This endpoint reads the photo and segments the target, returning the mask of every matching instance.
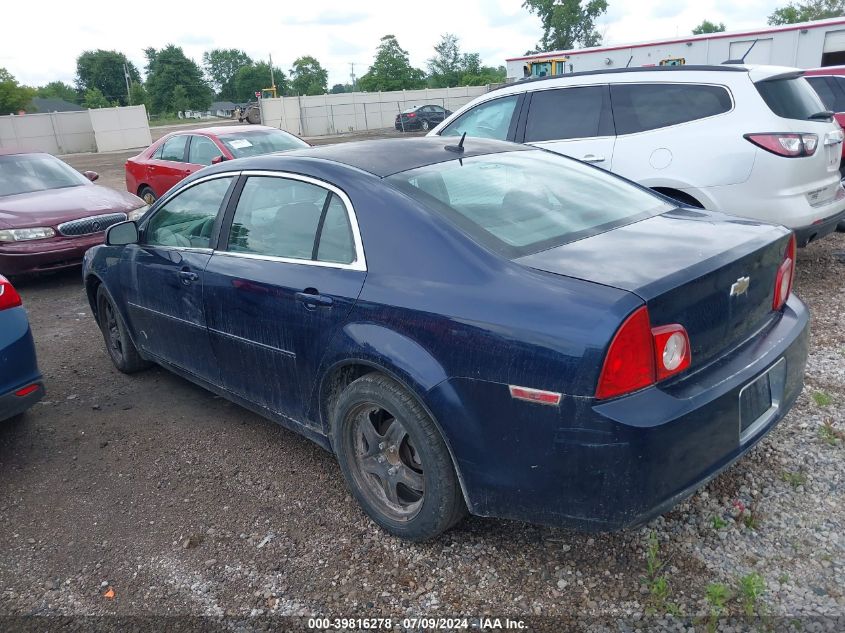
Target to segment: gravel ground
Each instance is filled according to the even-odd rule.
[[[130,377],[113,370],[84,297],[76,270],[23,283],[19,287],[29,312],[48,389],[48,398],[20,419],[0,426],[0,617],[33,614],[88,615],[198,615],[453,616],[543,616],[617,618],[642,629],[673,627],[669,614],[687,616],[685,627],[702,630],[716,603],[724,603],[724,614],[798,618],[802,626],[844,630],[845,621],[811,620],[813,616],[845,617],[845,435],[845,253],[845,234],[837,234],[799,252],[796,292],[811,306],[813,329],[805,390],[792,412],[756,449],[689,500],[640,530],[594,535],[504,521],[470,518],[435,542],[415,546],[385,535],[365,517],[345,490],[335,459],[310,442],[158,368]],[[600,620],[581,620],[592,628],[603,628]]]

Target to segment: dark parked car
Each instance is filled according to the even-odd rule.
[[[428,131],[444,120],[448,116],[453,112],[437,105],[423,105],[407,109],[396,115],[394,128],[399,131],[420,130]]]
[[[786,414],[801,391],[807,351],[808,311],[791,292],[795,255],[795,237],[783,227],[688,208],[599,169],[541,149],[482,139],[414,138],[342,144],[224,163],[188,179],[157,203],[141,222],[112,226],[105,245],[88,251],[83,272],[88,297],[114,363],[123,372],[139,371],[151,361],[301,433],[336,454],[351,491],[369,515],[389,532],[412,540],[436,536],[467,512],[597,530],[637,525],[672,507],[749,450]]]
[[[45,392],[41,374],[38,368],[33,340],[28,320],[19,295],[9,281],[0,274],[0,422],[20,414],[43,398]]]
[[[189,175],[205,167],[222,161],[310,146],[307,142],[285,131],[265,126],[218,126],[173,133],[160,139],[138,155],[128,159],[125,164],[125,176],[127,191],[135,193],[150,204],[160,197],[174,185]]]
[[[81,174],[60,160],[46,153],[0,149],[0,274],[11,275],[44,272],[79,265],[86,250],[103,241],[105,229],[115,223],[139,218],[146,209],[143,201],[134,195],[93,184],[98,176],[94,171]]]

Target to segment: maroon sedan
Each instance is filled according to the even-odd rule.
[[[202,168],[226,160],[282,151],[310,146],[307,142],[287,132],[271,127],[252,125],[238,126],[219,126],[176,132],[162,138],[138,155],[127,160],[125,170],[127,191],[139,195],[147,204],[151,204],[182,179]]]
[[[46,153],[0,149],[0,274],[8,276],[48,271],[78,265],[87,249],[103,242],[105,230],[113,224],[129,219],[139,219],[147,209],[143,201],[134,195],[93,184],[98,177],[95,172],[85,172],[84,176],[60,160]]]

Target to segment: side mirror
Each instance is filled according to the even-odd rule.
[[[105,236],[105,244],[111,246],[122,246],[137,243],[139,239],[139,232],[136,222],[132,221],[126,221],[113,225],[107,229]]]
[[[82,173],[84,174],[83,175],[92,182],[96,181],[99,177],[99,173],[92,171],[86,171]]]
[[[228,159],[222,154],[217,156],[212,159],[211,164],[214,165],[219,164]]]

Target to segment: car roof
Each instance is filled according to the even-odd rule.
[[[838,76],[845,75],[845,65],[839,65],[837,66],[831,66],[811,69],[807,69],[804,75],[815,76]]]
[[[171,134],[172,136],[190,134],[222,135],[243,132],[261,131],[274,130],[278,128],[260,125],[223,125],[219,126],[211,126],[203,128],[176,131]]]
[[[369,140],[289,150],[282,153],[239,159],[236,165],[241,169],[276,169],[283,168],[288,159],[309,158],[338,163],[370,173],[381,178],[420,167],[462,158],[494,153],[535,150],[536,148],[502,141],[478,138],[466,138],[463,152],[451,151],[445,148],[458,145],[459,137],[442,137],[438,136]],[[235,166],[235,160],[225,163],[230,169]]]
[[[20,148],[8,148],[0,147],[0,156],[4,155],[27,154],[44,154],[48,152],[46,152],[39,150]]]

